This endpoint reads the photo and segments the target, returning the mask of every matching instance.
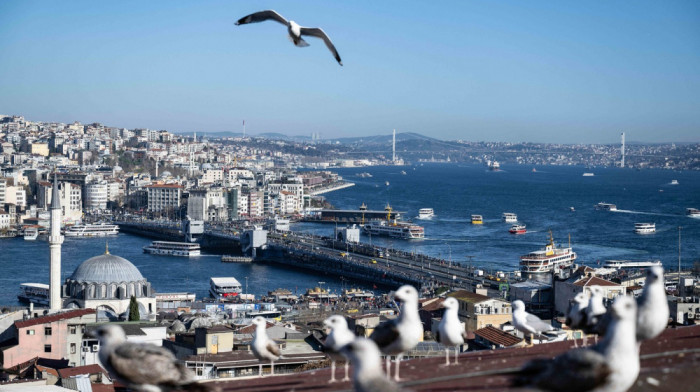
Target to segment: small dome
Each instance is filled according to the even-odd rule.
[[[167,171],[163,171],[160,175],[159,178],[167,178],[172,177],[172,176],[171,172]]]
[[[105,254],[93,257],[83,262],[71,275],[70,280],[82,282],[112,283],[127,282],[135,282],[144,280],[144,278],[136,267],[129,261],[121,257],[110,254]]]

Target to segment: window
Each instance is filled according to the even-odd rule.
[[[52,328],[50,327],[45,327],[45,335],[48,336],[52,335]]]
[[[34,329],[28,329],[27,331],[26,329],[26,334],[29,335],[35,335],[35,333]]]
[[[70,346],[70,352],[71,354],[75,354],[76,352],[76,343],[71,343]]]
[[[45,353],[49,353],[53,350],[52,349],[51,345],[44,345],[44,351]]]
[[[70,334],[75,334],[77,333],[77,329],[75,325],[71,325],[69,328],[70,330]]]

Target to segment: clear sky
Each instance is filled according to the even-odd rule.
[[[661,142],[700,142],[700,1],[290,1],[22,1],[0,1],[0,114],[20,114],[34,121],[95,122],[127,128],[144,127],[180,132],[205,131],[239,131],[245,118],[248,133],[275,132],[304,136],[318,131],[325,138],[409,132],[415,132],[444,139],[578,143],[615,143],[624,130],[628,141]],[[304,26],[322,27],[334,41],[345,66],[339,66],[321,41],[309,36],[310,48],[296,48],[288,41],[284,26],[271,22],[234,27],[236,19],[262,9],[273,9]]]

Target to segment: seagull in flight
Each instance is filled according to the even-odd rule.
[[[193,374],[183,363],[179,362],[171,352],[164,348],[150,344],[143,344],[127,342],[125,332],[120,326],[108,324],[100,327],[91,333],[100,341],[99,359],[112,378],[124,383],[131,389],[144,392],[162,392],[174,390],[197,391],[205,391],[209,389],[203,384],[197,384],[194,380]]]
[[[331,361],[331,379],[329,383],[335,382],[336,361],[343,358],[339,354],[342,347],[350,343],[355,339],[355,335],[349,330],[346,319],[339,315],[333,315],[326,319],[325,319],[323,323],[325,327],[331,330],[324,343],[324,351],[329,354]],[[349,371],[349,363],[346,359],[345,364],[345,378],[341,381],[349,381],[348,373]]]
[[[320,28],[303,27],[291,20],[289,21],[273,10],[264,10],[248,15],[238,20],[235,24],[240,25],[263,22],[263,21],[272,20],[284,25],[287,27],[289,38],[297,47],[305,47],[310,45],[301,36],[312,36],[322,39],[338,63],[342,66],[342,61],[334,45],[326,33]]]
[[[445,346],[445,357],[446,361],[445,366],[450,365],[449,358],[449,347],[454,346],[455,350],[454,357],[454,363],[458,365],[458,347],[464,344],[466,337],[466,332],[459,319],[458,314],[458,310],[459,304],[457,298],[449,297],[444,300],[442,305],[445,309],[442,319],[438,327],[437,336],[436,335],[438,342]]]

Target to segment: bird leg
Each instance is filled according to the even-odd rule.
[[[328,383],[332,383],[336,382],[335,374],[336,368],[336,363],[333,359],[331,362],[331,378]]]
[[[274,362],[275,361],[271,360],[271,375],[274,375]]]
[[[262,363],[259,363],[259,377],[262,377],[263,376],[262,371],[262,367],[263,367]]]
[[[528,347],[533,347],[534,345],[534,334],[530,333],[530,343]]]
[[[342,381],[348,381],[350,380],[349,375],[349,362],[347,359],[345,362],[345,376]]]
[[[390,378],[391,374],[390,369],[390,355],[388,355],[385,357],[386,371],[387,378]]]
[[[455,350],[454,363],[457,364],[458,364],[458,358],[459,346],[455,346]]]
[[[394,381],[398,382],[402,381],[401,380],[399,376],[400,364],[403,353],[396,355],[395,373],[394,377]]]
[[[445,348],[445,356],[446,362],[444,366],[449,366],[450,362],[449,361],[449,349],[447,348]]]

